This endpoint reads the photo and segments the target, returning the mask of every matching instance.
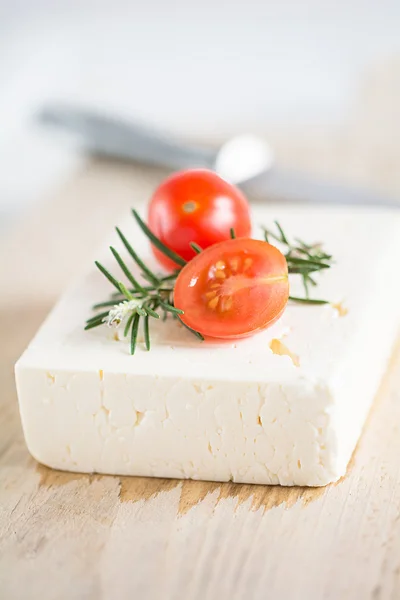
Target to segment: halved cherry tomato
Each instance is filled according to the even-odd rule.
[[[202,169],[192,169],[174,174],[168,178],[158,187],[150,201],[148,217],[148,224],[153,233],[166,245],[188,261],[196,255],[189,243],[193,242],[204,249],[214,244],[230,238],[230,229],[233,228],[237,237],[248,237],[251,233],[251,226],[249,205],[243,194],[235,187],[211,171]],[[161,264],[169,269],[174,269],[178,266],[157,249],[153,247],[154,253]]]
[[[208,337],[227,338],[235,338],[246,337],[271,325],[282,315],[288,300],[289,290],[287,262],[282,253],[275,247],[263,241],[243,238],[225,241],[211,247],[199,254],[184,267],[177,278],[174,290],[174,305],[185,312],[180,318],[189,327]]]

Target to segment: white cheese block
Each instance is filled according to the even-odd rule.
[[[400,255],[400,216],[391,212],[333,209],[283,208],[273,205],[254,210],[254,223],[269,225],[277,217],[288,232],[311,242],[320,240],[336,259],[335,266],[319,276],[316,296],[330,299],[334,305],[312,306],[289,304],[282,318],[271,329],[247,339],[233,342],[200,342],[174,319],[165,323],[152,321],[152,350],[146,353],[141,342],[134,357],[130,356],[127,341],[116,341],[107,325],[85,332],[82,327],[93,303],[106,298],[112,287],[93,266],[61,299],[15,367],[23,430],[30,453],[40,462],[59,470],[268,484],[322,486],[343,476],[391,353],[400,318],[400,279],[397,274]],[[146,239],[129,216],[121,227],[144,258],[154,265]],[[120,271],[107,248],[98,257],[115,275]],[[300,283],[292,278],[292,294],[300,293]],[[108,240],[121,249],[115,234]]]

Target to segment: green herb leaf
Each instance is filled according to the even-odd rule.
[[[197,244],[194,242],[190,242],[190,245],[193,250],[198,254],[202,252],[202,248]]]
[[[288,264],[295,265],[311,267],[315,267],[316,270],[324,269],[328,269],[331,265],[324,263],[319,260],[314,258],[312,259],[306,259],[292,256],[288,256],[287,259]]]
[[[281,240],[284,244],[290,245],[286,236],[281,226],[278,221],[274,221],[275,224],[279,231]]]
[[[127,337],[128,334],[133,320],[135,316],[135,314],[136,313],[132,312],[127,321],[124,330],[124,337]]]
[[[142,271],[143,275],[147,275],[148,279],[154,284],[158,284],[159,280],[156,276],[146,265],[140,258],[130,244],[124,235],[117,226],[116,230],[120,238],[128,252],[133,259]]]
[[[104,320],[103,319],[99,319],[101,320],[92,321],[86,324],[86,325],[84,328],[86,331],[104,324]]]
[[[329,304],[329,301],[319,299],[303,298],[299,297],[289,296],[289,300],[300,303],[307,304],[313,304],[318,305]]]
[[[97,267],[116,289],[120,292],[120,288],[119,283],[112,275],[102,264],[95,260],[95,264]]]
[[[88,324],[94,321],[98,321],[97,320],[106,318],[108,315],[109,311],[105,311],[103,312],[98,314],[90,318],[86,321],[87,323]]]
[[[159,279],[163,282],[168,281],[175,281],[175,280],[178,275],[180,271],[181,270],[177,270],[173,272],[175,273],[170,274]]]
[[[182,267],[185,266],[186,262],[183,258],[160,241],[151,231],[141,218],[135,209],[132,209],[133,216],[140,227],[145,234],[153,244],[155,246],[166,256],[178,265]]]
[[[144,332],[145,346],[147,351],[151,350],[150,349],[150,342],[149,323],[149,317],[147,314],[144,319]]]
[[[307,278],[308,282],[312,284],[310,285],[316,286],[317,284],[317,283],[308,273]]]
[[[303,274],[302,279],[303,281],[303,285],[305,292],[306,297],[308,300],[309,296],[309,289],[308,285],[309,279],[309,275],[307,274]]]
[[[134,316],[132,323],[131,335],[130,352],[132,356],[135,352],[137,340],[138,332],[140,317],[138,313],[135,313]]]
[[[144,308],[148,315],[152,316],[154,318],[159,319],[160,317],[160,315],[151,308],[147,306],[144,307]]]
[[[204,336],[203,338],[202,334],[191,328],[187,325],[181,320],[180,319],[181,324],[188,330],[198,338],[199,340],[204,341]]]
[[[113,255],[127,278],[133,286],[136,291],[143,294],[145,292],[142,287],[137,281],[126,265],[125,263],[117,251],[111,245],[110,249]]]
[[[184,311],[175,307],[174,306],[163,301],[160,301],[160,306],[167,312],[169,312],[179,314],[184,314]]]
[[[264,238],[269,244],[270,242],[269,238],[270,238],[280,243],[283,243],[282,239],[274,233],[264,227],[263,228],[264,234]]]
[[[134,298],[132,295],[122,282],[119,282],[118,281],[121,292],[128,301],[133,300]]]
[[[119,303],[115,299],[111,299],[113,300],[110,300],[102,302],[96,304],[92,307],[94,310],[105,307],[112,307]]]

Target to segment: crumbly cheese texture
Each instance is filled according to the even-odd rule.
[[[390,356],[400,320],[400,278],[396,275],[400,253],[400,216],[388,211],[269,206],[255,208],[252,221],[269,226],[277,217],[287,232],[308,241],[323,242],[336,261],[333,267],[319,276],[315,296],[331,299],[333,305],[307,306],[290,303],[281,319],[271,328],[246,340],[200,342],[177,321],[152,321],[152,350],[146,353],[141,340],[134,357],[130,356],[128,341],[115,339],[115,332],[105,325],[87,332],[82,329],[93,303],[106,298],[111,289],[104,277],[92,266],[62,298],[16,365],[16,378],[23,429],[30,453],[40,462],[54,468],[71,471],[285,485],[322,486],[343,476]],[[147,241],[129,216],[120,226],[146,261],[155,266]],[[105,248],[98,257],[116,276],[120,269]],[[293,275],[290,293],[300,295],[300,283]],[[115,235],[108,240],[125,256]]]

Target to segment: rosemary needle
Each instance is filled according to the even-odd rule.
[[[110,311],[105,311],[92,317],[87,320],[87,324],[91,323],[100,319],[103,319],[108,316],[109,312]]]
[[[309,274],[307,277],[308,282],[312,284],[310,285],[316,286],[317,284],[317,283]]]
[[[299,297],[289,296],[289,300],[300,303],[311,304],[321,305],[325,304],[329,304],[329,301],[319,299],[303,298]]]
[[[281,226],[278,221],[275,221],[275,224],[279,231],[281,237],[281,241],[285,244],[289,245],[288,239],[287,238]]]
[[[175,281],[175,280],[179,273],[179,270],[178,270],[173,273],[169,275],[165,276],[160,279],[162,282],[169,281]]]
[[[97,267],[114,286],[120,293],[120,287],[118,282],[109,272],[102,264],[95,260],[95,264]]]
[[[306,298],[308,299],[309,297],[309,274],[305,274],[304,276],[303,274],[303,285],[305,293]]]
[[[153,283],[158,285],[159,280],[155,275],[146,265],[140,258],[134,250],[124,235],[117,226],[116,230],[120,238],[128,252],[139,267],[142,271],[144,276],[147,275],[147,279]]]
[[[150,349],[150,343],[149,324],[149,317],[147,314],[144,319],[144,324],[143,328],[144,330],[144,337],[146,350],[149,351]]]
[[[135,352],[137,340],[138,332],[140,317],[138,313],[136,313],[133,318],[131,331],[131,335],[130,352],[132,356]]]
[[[115,306],[118,302],[115,298],[114,299],[98,303],[92,306],[94,310],[101,308],[107,307],[111,307]]]
[[[132,313],[129,317],[126,323],[124,330],[124,337],[128,337],[127,336],[129,332],[132,321],[135,315],[135,313]]]
[[[113,255],[117,261],[123,272],[127,278],[136,290],[137,291],[141,293],[145,293],[145,292],[142,287],[137,281],[128,268],[117,251],[111,245],[110,249]]]
[[[188,330],[196,336],[199,340],[204,341],[204,337],[203,336],[201,333],[194,330],[187,325],[181,320],[180,319],[181,324]]]
[[[174,306],[163,301],[160,301],[160,306],[167,312],[169,312],[179,314],[184,314],[184,311],[175,307]]]
[[[315,267],[314,271],[315,270],[325,269],[330,268],[330,265],[322,262],[319,260],[314,258],[312,259],[307,259],[295,257],[289,255],[287,258],[287,262],[293,265],[297,265],[301,266],[310,267],[310,268]]]
[[[169,248],[156,236],[153,233],[141,218],[135,209],[132,209],[133,216],[140,227],[145,234],[156,247],[169,258],[174,262],[181,267],[185,265],[187,261],[178,254]]]
[[[148,315],[152,316],[154,318],[159,319],[160,317],[160,315],[151,308],[147,306],[146,305],[145,309]]]
[[[84,328],[85,331],[92,329],[101,325],[104,323],[104,319],[103,318],[95,321],[88,322]]]
[[[198,254],[202,252],[202,248],[197,244],[194,242],[190,242],[190,247]]]
[[[118,282],[121,292],[125,297],[128,301],[133,300],[134,298],[130,291],[128,290],[122,282]]]

